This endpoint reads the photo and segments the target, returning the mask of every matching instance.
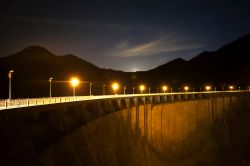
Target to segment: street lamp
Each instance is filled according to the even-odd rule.
[[[135,92],[135,87],[133,87],[133,95]]]
[[[49,80],[49,95],[51,99],[52,93],[52,81],[53,77],[50,77]]]
[[[145,86],[144,85],[140,85],[140,88],[139,86],[141,93],[142,95],[142,93],[145,89]]]
[[[163,86],[162,89],[164,93],[165,93],[168,88],[167,86]]]
[[[90,82],[90,88],[89,91],[91,97],[92,94],[92,82]]]
[[[211,89],[211,87],[209,86],[207,86],[205,87],[207,91],[210,91]]]
[[[114,94],[116,94],[116,93],[119,88],[119,84],[115,82],[115,83],[112,84],[112,87],[114,91]]]
[[[149,86],[148,91],[150,95],[151,92],[151,88]]]
[[[73,95],[75,98],[75,87],[78,86],[79,82],[79,80],[75,77],[73,77],[70,82],[73,88]]]
[[[233,90],[234,88],[231,84],[229,87],[230,90]]]
[[[186,92],[190,89],[189,88],[188,86],[185,86],[184,89]]]
[[[9,100],[11,100],[11,82],[12,74],[14,71],[15,70],[10,70],[8,74],[9,80]]]
[[[123,89],[124,91],[124,96],[126,93],[126,87],[125,85]]]

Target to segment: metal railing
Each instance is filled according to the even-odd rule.
[[[119,95],[112,95],[92,96],[78,96],[72,97],[74,96],[68,97],[54,97],[48,98],[50,97],[44,98],[31,98],[17,99],[13,99],[9,100],[9,99],[4,100],[0,100],[0,110],[16,108],[23,107],[28,107],[35,106],[52,104],[61,103],[71,102],[78,101],[90,100],[107,99],[127,98],[149,96],[154,96],[171,95],[175,95],[194,94],[215,93],[242,92],[247,92],[245,91],[210,91],[208,92],[191,92],[171,93],[161,93],[141,94],[129,94],[123,95],[125,94]]]
[[[100,99],[111,98],[122,97],[120,96],[124,97],[124,95],[107,95],[105,96],[82,96],[68,97],[64,97],[38,98],[33,98],[17,99],[13,99],[9,100],[9,99],[4,100],[0,100],[0,110],[5,109],[17,108],[22,107],[26,107],[44,105],[60,103],[63,103],[77,101],[91,100]]]

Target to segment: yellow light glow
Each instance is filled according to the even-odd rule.
[[[145,90],[145,86],[144,85],[140,85],[139,89],[140,87],[140,91],[144,91]]]
[[[162,88],[164,92],[169,88],[167,86],[163,86]]]
[[[112,87],[114,91],[118,90],[119,88],[119,84],[115,82],[115,83],[112,84]]]
[[[235,88],[231,85],[230,87],[229,85],[229,89],[232,90]]]
[[[78,86],[79,82],[79,80],[75,77],[73,77],[70,81],[71,85],[74,87]]]
[[[15,70],[10,70],[8,74],[8,76],[11,80],[12,74],[14,71]]]
[[[189,89],[188,85],[187,87],[186,85],[184,88],[185,91],[188,91]]]
[[[211,88],[210,86],[206,86],[206,90],[208,91],[212,89]]]

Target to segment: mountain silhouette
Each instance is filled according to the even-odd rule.
[[[65,96],[72,95],[72,88],[68,81],[72,76],[76,76],[83,80],[82,85],[77,88],[77,95],[89,95],[90,82],[92,82],[92,91],[94,95],[103,94],[103,87],[105,87],[105,94],[112,94],[110,85],[112,81],[117,81],[121,83],[120,93],[123,93],[123,86],[126,86],[126,93],[132,93],[132,87],[137,87],[141,83],[145,83],[147,87],[151,87],[151,92],[156,92],[164,84],[169,85],[176,92],[181,86],[188,85],[197,90],[208,84],[216,86],[218,90],[225,88],[229,85],[232,84],[238,87],[247,88],[250,83],[250,33],[220,48],[219,50],[210,52],[206,51],[188,61],[178,58],[148,71],[136,72],[125,72],[108,69],[102,69],[89,62],[72,55],[55,55],[45,48],[38,46],[30,46],[15,54],[1,58],[0,59],[1,73],[6,73],[0,75],[1,86],[0,93],[1,98],[8,98],[8,79],[7,75],[9,70],[14,70],[12,82],[13,91],[13,98],[32,97],[46,97],[49,93],[49,78],[53,76],[52,87],[52,96]]]
[[[156,76],[160,75],[168,78],[168,82],[173,86],[177,87],[181,87],[186,84],[194,86],[196,88],[203,87],[207,84],[213,85],[221,89],[231,84],[237,86],[241,86],[245,88],[250,84],[250,55],[249,57],[250,49],[250,33],[220,48],[219,50],[210,52],[207,51],[203,52],[189,61],[186,61],[179,58],[158,67],[149,71],[151,76],[158,81],[162,79]]]
[[[83,80],[82,85],[78,87],[79,94],[87,95],[89,92],[89,83],[93,81],[93,87],[94,93],[101,91],[100,87],[112,78],[119,78],[120,82],[123,82],[122,76],[127,74],[124,74],[124,72],[104,69],[101,69],[94,65],[88,62],[73,55],[65,55],[61,56],[55,55],[46,49],[42,47],[36,46],[31,46],[15,54],[6,57],[0,58],[0,62],[2,73],[6,73],[6,75],[0,75],[0,79],[3,84],[1,91],[1,98],[7,98],[8,92],[8,79],[7,74],[9,70],[14,70],[12,82],[13,86],[13,97],[25,97],[48,96],[49,92],[48,90],[49,84],[48,79],[53,76],[53,92],[54,96],[63,96],[72,95],[71,88],[68,82],[67,82],[71,77],[76,76],[81,80]]]
[[[237,40],[231,43],[224,46],[217,51],[215,52],[205,52],[190,60],[190,63],[196,67],[198,67],[203,70],[210,70],[227,73],[232,74],[231,72],[237,72],[245,69],[242,68],[249,66],[250,62],[250,58],[249,54],[250,50],[250,34],[249,34],[245,36],[244,36]]]

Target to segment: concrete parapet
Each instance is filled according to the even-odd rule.
[[[91,140],[86,139],[88,146],[93,148],[91,152],[85,150],[82,142],[77,138],[82,136],[80,134],[76,136],[70,134],[83,128],[81,133],[95,139],[95,136],[101,139],[109,133],[107,139],[103,140],[105,144],[109,145],[107,149],[115,156],[120,154],[115,154],[119,150],[125,153],[130,153],[123,147],[129,146],[128,149],[139,144],[132,144],[130,139],[136,138],[147,144],[145,146],[159,157],[165,157],[167,161],[171,161],[195,151],[203,145],[207,148],[211,148],[210,144],[215,146],[213,141],[217,141],[217,136],[221,146],[231,146],[229,129],[243,118],[243,111],[250,109],[249,101],[250,97],[249,93],[200,93],[184,94],[166,94],[147,96],[143,97],[141,96],[113,99],[81,101],[44,105],[6,110],[0,110],[0,164],[6,161],[16,161],[21,165],[38,165],[49,160],[62,159],[66,157],[60,148],[65,146],[70,142],[78,142],[79,146],[85,155],[79,157],[80,162],[84,156],[88,156],[89,163],[99,165],[103,164],[97,159],[100,158],[98,150],[105,153],[105,148],[95,148],[95,143],[104,145],[96,140],[91,143]],[[17,160],[17,156],[33,156],[33,158],[25,157],[21,161]],[[126,145],[117,146],[120,140],[124,141]],[[142,150],[137,153],[144,155],[150,153]],[[137,158],[127,158],[123,161],[132,161]],[[58,140],[62,140],[63,144],[57,145]],[[111,124],[109,128],[105,128],[106,123]],[[90,125],[94,127],[87,130]],[[60,152],[60,156],[54,152]],[[115,149],[118,147],[125,149]],[[93,155],[89,157],[89,152]],[[204,153],[201,148],[201,154]],[[214,157],[212,153],[208,153]],[[76,159],[72,157],[71,160]]]

